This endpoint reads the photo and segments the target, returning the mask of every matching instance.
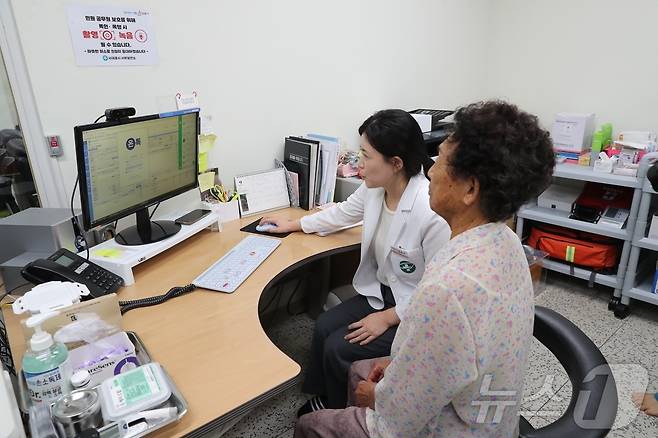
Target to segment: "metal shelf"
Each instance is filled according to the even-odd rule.
[[[645,238],[640,239],[633,243],[634,245],[644,249],[646,249],[654,251],[658,251],[658,240],[654,239],[651,239],[647,237],[643,237]]]
[[[632,298],[636,299],[656,305],[658,305],[658,294],[652,293],[652,278],[650,277],[639,285],[629,290],[624,292],[624,294]]]
[[[643,192],[647,193],[656,194],[657,192],[653,190],[652,186],[648,179],[645,179],[645,181],[642,187]]]
[[[551,224],[577,230],[627,241],[632,240],[632,234],[625,228],[620,229],[602,224],[595,224],[569,218],[570,213],[553,209],[539,207],[536,205],[524,205],[516,215],[522,218]]]
[[[641,187],[641,181],[636,177],[617,175],[609,173],[595,172],[591,166],[583,166],[575,164],[569,164],[561,163],[556,165],[552,176],[558,177],[593,182],[603,183],[620,186],[636,188]]]
[[[565,274],[571,275],[571,265],[570,265],[553,260],[545,259],[542,263],[543,267],[547,269]],[[617,275],[613,275],[597,274],[593,282],[614,288],[620,287]],[[573,275],[578,278],[589,280],[591,276],[592,271],[584,268],[574,267]]]

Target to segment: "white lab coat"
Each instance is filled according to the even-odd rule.
[[[387,279],[396,303],[396,313],[401,320],[407,304],[424,272],[426,264],[430,261],[441,247],[449,241],[451,233],[449,226],[443,218],[431,210],[429,203],[429,181],[420,173],[411,178],[399,202],[397,210],[391,222],[388,237],[389,247],[386,257],[386,265],[383,273]],[[379,282],[376,275],[378,267],[374,253],[374,236],[384,202],[384,188],[369,188],[363,183],[347,200],[320,212],[302,218],[301,222],[302,230],[307,233],[330,233],[363,220],[361,253],[359,266],[353,279],[353,286],[358,293],[367,297],[370,305],[375,309],[382,309],[384,305]]]

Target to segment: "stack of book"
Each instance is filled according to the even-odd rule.
[[[284,155],[283,163],[289,173],[289,179],[292,183],[291,192],[291,199],[298,198],[300,208],[308,210],[312,209],[317,205],[323,205],[333,201],[335,186],[335,181],[338,162],[339,143],[337,138],[315,134],[310,134],[306,136],[290,136],[285,138]]]

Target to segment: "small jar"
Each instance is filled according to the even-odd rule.
[[[90,383],[91,379],[90,373],[85,369],[80,369],[72,374],[70,380],[71,384],[74,389],[83,389],[88,387]]]
[[[72,392],[58,399],[52,409],[52,414],[55,424],[60,436],[66,438],[74,438],[86,429],[102,427],[103,421],[98,394],[92,389],[80,389]]]

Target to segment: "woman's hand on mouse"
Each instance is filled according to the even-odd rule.
[[[283,233],[299,231],[301,230],[301,224],[299,219],[295,220],[285,219],[278,217],[266,217],[268,216],[262,218],[259,224],[270,224],[274,226],[274,227],[267,231],[273,233]]]

